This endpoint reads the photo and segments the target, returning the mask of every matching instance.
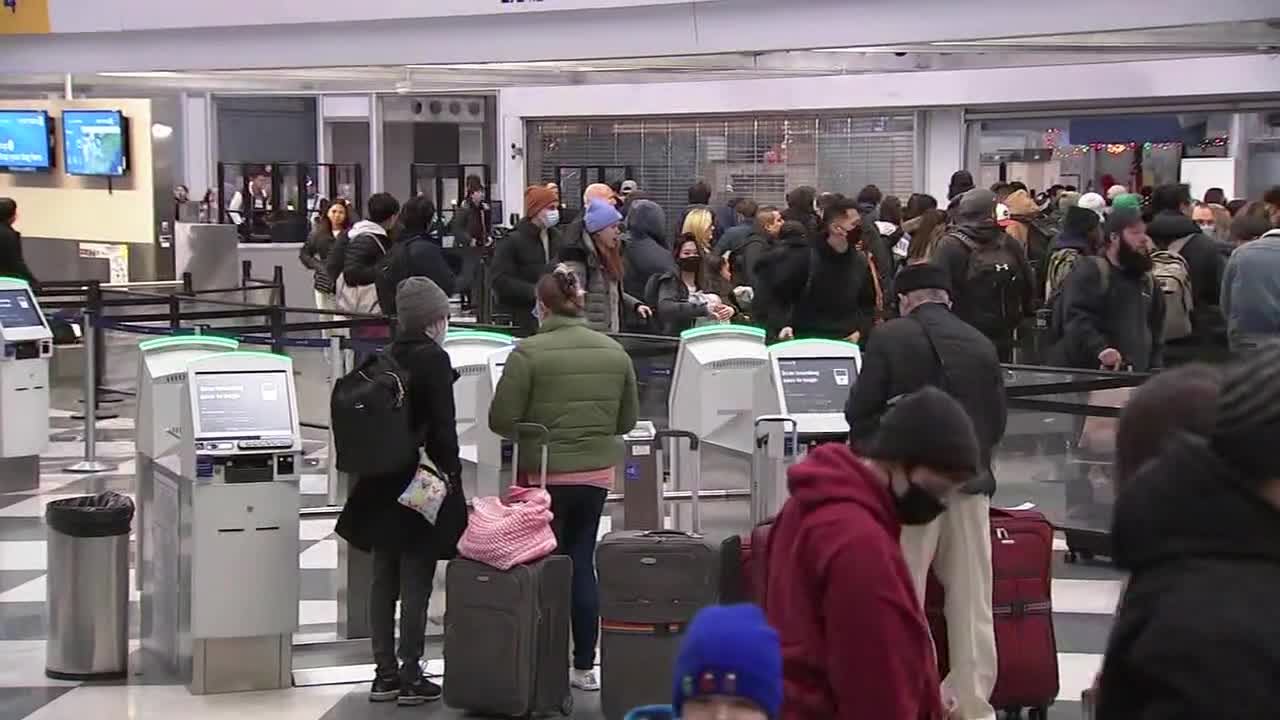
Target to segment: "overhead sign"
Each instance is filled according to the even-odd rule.
[[[498,15],[527,12],[577,11],[632,8],[645,6],[689,4],[711,0],[429,0],[381,0],[376,3],[352,3],[345,0],[314,0],[306,2],[263,3],[259,0],[223,0],[217,3],[185,3],[168,0],[0,0],[4,5],[0,22],[0,33],[41,33],[139,31],[165,29],[239,26],[249,17],[256,26],[322,22],[348,22]]]
[[[0,35],[11,34],[45,34],[50,32],[49,8],[48,4],[50,0],[3,0],[3,5],[0,9]]]

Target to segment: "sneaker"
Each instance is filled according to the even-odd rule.
[[[401,706],[413,706],[425,704],[426,702],[439,700],[442,696],[442,687],[421,676],[413,683],[405,683],[398,696],[397,704]]]
[[[401,682],[397,674],[388,676],[377,676],[373,682],[369,694],[369,701],[374,702],[388,702],[397,700],[401,693]]]
[[[588,692],[596,692],[600,691],[600,683],[597,675],[594,669],[590,670],[579,670],[575,668],[571,672],[571,686],[576,689]]]

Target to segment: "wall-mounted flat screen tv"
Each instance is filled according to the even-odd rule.
[[[35,110],[0,110],[0,172],[35,172],[48,171],[54,163],[52,122],[46,112]]]
[[[69,175],[119,177],[126,173],[128,165],[127,123],[121,112],[112,110],[64,110],[62,117],[63,142],[66,171]]]

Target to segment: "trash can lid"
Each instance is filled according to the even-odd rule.
[[[73,537],[105,537],[129,534],[135,506],[132,498],[114,491],[108,491],[94,495],[88,495],[51,501],[46,505],[45,520],[51,530]]]

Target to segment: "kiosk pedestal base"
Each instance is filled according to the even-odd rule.
[[[292,687],[292,635],[274,635],[242,638],[193,640],[192,675],[188,689],[193,695],[283,689]]]
[[[38,489],[40,477],[40,461],[37,455],[20,457],[0,458],[0,493],[4,493]]]

